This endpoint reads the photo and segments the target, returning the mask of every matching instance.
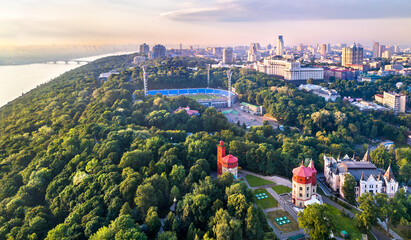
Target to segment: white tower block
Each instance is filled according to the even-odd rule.
[[[228,107],[231,107],[231,80],[232,74],[231,70],[229,70],[227,71],[228,83]]]
[[[143,65],[142,67],[143,71],[143,75],[144,89],[144,94],[146,97],[147,93],[147,75],[146,71],[147,69],[147,65]]]
[[[210,86],[210,64],[205,65],[207,66],[207,88],[211,87]]]

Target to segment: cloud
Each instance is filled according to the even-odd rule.
[[[198,7],[184,8],[167,12],[160,15],[176,21],[187,21],[228,22],[272,21],[289,20],[308,20],[331,19],[365,19],[388,18],[411,18],[411,1],[407,0],[330,0],[296,0],[292,1],[276,0],[217,0],[204,7]]]

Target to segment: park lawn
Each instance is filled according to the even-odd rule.
[[[293,232],[299,230],[298,222],[287,212],[283,210],[275,210],[277,211],[267,212],[267,216],[268,218],[277,229],[282,232],[285,233]],[[275,219],[280,217],[284,217],[285,215],[290,221],[290,223],[279,225],[275,220]]]
[[[254,195],[256,204],[257,204],[263,208],[264,209],[276,207],[278,206],[278,203],[276,199],[270,194],[268,192],[266,189],[260,188],[262,189],[258,189],[254,190]],[[262,194],[260,193],[264,193],[269,197],[267,198],[261,199],[257,199],[255,196],[255,194]]]
[[[342,216],[340,215],[341,211],[336,208],[328,204],[326,205],[330,211],[334,216],[336,221],[336,227],[335,231],[333,231],[334,235],[338,237],[341,237],[340,233],[344,230],[349,233],[349,239],[362,239],[362,234],[360,230],[354,225],[354,220],[348,217]]]
[[[275,183],[270,181],[251,175],[246,175],[245,177],[247,181],[250,185],[252,187],[256,187],[266,185],[272,184]]]
[[[277,186],[273,186],[272,189],[278,194],[288,193],[292,191],[292,189],[283,185],[275,185]]]
[[[317,186],[317,193],[323,196],[327,196],[325,194],[321,188]]]
[[[403,225],[404,224],[399,224],[395,227],[391,225],[390,224],[390,229],[394,230],[394,231],[404,239],[411,239],[411,226]]]

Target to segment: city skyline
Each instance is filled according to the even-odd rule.
[[[393,1],[381,0],[377,2],[369,0],[359,2],[354,0],[338,1],[304,1],[285,3],[279,0],[269,1],[222,0],[208,1],[170,1],[134,2],[130,0],[107,0],[99,1],[93,0],[64,2],[52,0],[46,2],[37,0],[21,0],[12,2],[3,3],[0,12],[0,46],[84,44],[135,44],[146,42],[150,44],[161,43],[176,45],[182,42],[186,45],[217,45],[222,46],[247,45],[251,42],[259,42],[263,45],[270,44],[274,45],[278,35],[284,35],[284,46],[296,45],[300,43],[308,44],[323,43],[359,43],[371,47],[374,40],[384,44],[398,44],[402,47],[411,47],[411,31],[406,30],[411,24],[411,2],[401,0]]]

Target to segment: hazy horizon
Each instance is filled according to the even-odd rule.
[[[82,1],[76,0],[64,2],[57,0],[42,1],[38,0],[18,0],[11,2],[3,2],[0,12],[0,46],[55,45],[78,45],[137,44],[145,42],[150,44],[159,43],[174,45],[181,43],[186,46],[193,45],[209,46],[213,45],[220,46],[247,45],[251,42],[259,42],[264,45],[275,42],[276,36],[283,35],[286,45],[325,43],[350,43],[357,42],[370,47],[374,40],[384,44],[398,44],[403,47],[411,47],[411,1],[403,0],[390,1],[386,0],[338,0],[334,1],[322,0],[302,0],[291,2],[276,0],[267,0],[253,1],[247,0],[167,1],[163,0],[146,2],[127,0],[86,0]]]

